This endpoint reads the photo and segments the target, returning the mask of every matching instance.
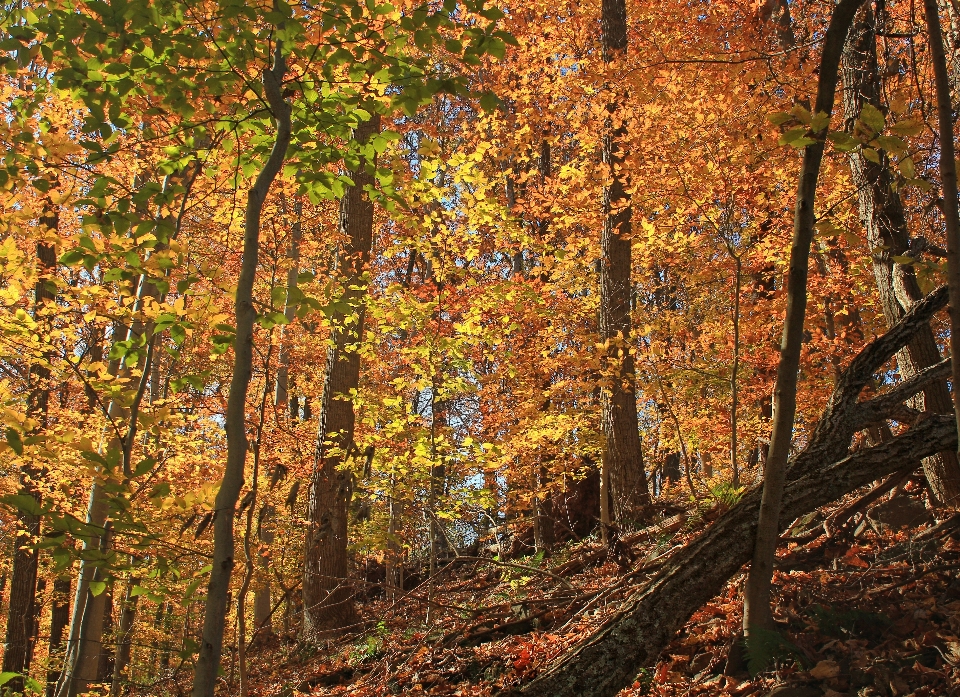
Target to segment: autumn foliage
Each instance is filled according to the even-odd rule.
[[[0,21],[0,405],[3,421],[0,448],[0,594],[7,613],[2,684],[19,692],[167,695],[396,694],[403,690],[468,695],[520,689],[605,626],[606,618],[763,479],[788,289],[798,174],[808,145],[827,144],[818,179],[792,454],[802,453],[851,360],[946,280],[946,248],[934,76],[922,10],[911,3],[862,3],[846,42],[834,113],[812,113],[822,41],[835,3],[626,2],[625,49],[609,50],[611,0],[507,6],[493,2],[194,2],[91,0],[11,3]],[[866,488],[791,524],[774,577],[774,638],[738,664],[742,577],[735,577],[638,676],[629,694],[746,694],[797,679],[843,694],[951,694],[960,678],[954,512],[960,471],[949,449],[899,464],[871,495]],[[908,399],[855,432],[846,454],[885,444],[945,408],[949,388],[943,367]],[[949,327],[942,312],[875,374],[860,398],[880,396],[948,356]],[[953,4],[940,6],[954,104],[960,79],[960,19]],[[622,437],[616,394],[636,403],[639,451],[613,454]],[[628,253],[611,295],[610,249],[627,240]],[[914,517],[892,525],[879,512],[899,506]]]

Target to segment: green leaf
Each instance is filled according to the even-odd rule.
[[[36,499],[32,496],[23,494],[16,494],[14,495],[6,495],[0,498],[0,502],[8,505],[29,515],[40,515],[42,510]]]
[[[915,165],[911,157],[900,159],[899,165],[900,171],[903,176],[908,179],[914,179],[916,176]]]
[[[15,429],[8,427],[5,433],[7,442],[18,456],[23,456],[23,442],[20,433]]]
[[[849,152],[860,146],[861,142],[846,132],[838,131],[834,131],[827,134],[828,139],[834,144],[835,149],[841,152]]]
[[[830,115],[823,112],[819,112],[811,117],[810,126],[811,130],[815,133],[819,133],[825,129],[826,129],[830,121]]]
[[[876,140],[878,145],[885,150],[895,155],[900,155],[904,153],[906,149],[906,144],[900,138],[891,136],[879,136]]]
[[[798,103],[791,109],[790,114],[802,124],[809,126],[811,122],[812,116],[808,109]]]
[[[879,153],[875,149],[867,147],[863,147],[861,150],[863,156],[868,160],[877,164],[880,164],[881,160]]]
[[[775,112],[767,115],[767,118],[773,125],[778,126],[782,125],[794,119],[793,115],[786,112]]]
[[[788,146],[797,148],[801,148],[806,146],[815,142],[812,138],[808,137],[809,129],[805,126],[801,126],[789,130],[782,135],[777,142],[781,145]]]
[[[68,266],[73,266],[81,262],[85,255],[81,250],[74,249],[76,250],[70,250],[61,255],[59,262],[63,265]]]
[[[203,577],[198,577],[191,582],[187,587],[184,596],[183,601],[186,602],[190,600],[193,596],[203,580]]]
[[[20,677],[20,674],[16,672],[0,672],[0,686],[4,685],[16,678]]]
[[[141,476],[151,471],[156,464],[156,460],[153,458],[145,458],[136,465],[134,472],[134,476]]]
[[[885,124],[885,119],[883,115],[877,108],[867,102],[862,108],[860,115],[860,120],[876,134],[880,134],[884,130]]]
[[[103,593],[107,586],[106,582],[100,581],[91,581],[89,584],[89,589],[91,594],[96,597]]]
[[[480,106],[484,111],[489,112],[496,110],[499,107],[500,101],[494,93],[489,91],[483,93],[480,98]]]

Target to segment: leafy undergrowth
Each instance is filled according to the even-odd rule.
[[[750,643],[740,668],[726,666],[742,619],[742,575],[731,580],[724,592],[698,611],[664,653],[659,663],[642,672],[635,684],[620,695],[765,695],[772,692],[788,697],[856,695],[886,697],[960,695],[960,580],[953,578],[960,567],[960,543],[946,534],[931,536],[928,525],[896,531],[864,529],[857,535],[805,535],[807,544],[785,543],[780,552],[775,615],[781,631]],[[475,558],[454,560],[433,581],[390,602],[382,597],[360,605],[366,630],[322,647],[309,647],[287,639],[251,652],[250,693],[263,696],[338,695],[355,697],[396,694],[491,695],[506,687],[519,687],[592,630],[681,546],[700,531],[711,516],[691,516],[624,538],[633,560],[612,561],[595,539],[558,549],[549,559],[530,557],[509,561],[513,567]],[[751,678],[746,669],[764,665],[768,668]],[[826,519],[841,506],[820,512]]]

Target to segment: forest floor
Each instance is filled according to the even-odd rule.
[[[853,495],[793,527],[797,542],[784,542],[779,553],[775,614],[783,641],[774,637],[744,652],[737,637],[742,618],[742,574],[730,580],[724,592],[699,610],[653,666],[620,695],[708,695],[798,697],[907,697],[960,695],[960,515],[934,529],[934,519],[896,529],[863,519],[858,529],[827,537],[821,522],[857,498]],[[360,604],[365,630],[323,647],[307,646],[290,639],[275,639],[250,651],[250,694],[265,697],[293,697],[300,694],[360,697],[398,694],[493,695],[499,690],[524,684],[601,623],[656,570],[668,564],[672,553],[709,524],[716,511],[699,514],[691,504],[688,514],[626,537],[615,562],[595,538],[562,547],[545,559],[535,556],[508,560],[509,566],[492,559],[460,558],[450,561],[434,579],[390,602],[381,597]],[[746,667],[772,658],[772,668],[751,678]]]

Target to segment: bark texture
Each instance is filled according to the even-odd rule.
[[[609,105],[602,151],[603,162],[608,168],[608,182],[603,191],[604,222],[601,237],[600,280],[600,335],[607,347],[607,370],[609,377],[601,393],[601,413],[605,442],[601,472],[601,507],[606,507],[608,495],[613,503],[613,517],[621,524],[637,519],[649,500],[639,433],[631,312],[632,286],[632,210],[627,188],[623,142],[626,136],[622,107],[615,98]],[[601,10],[602,46],[604,63],[609,64],[626,59],[628,42],[625,0],[603,0]]]
[[[880,151],[881,163],[872,163],[855,150],[849,156],[852,178],[857,191],[860,220],[864,226],[871,251],[872,266],[887,327],[893,326],[922,294],[912,266],[896,264],[892,258],[910,255],[910,241],[905,212],[885,152]],[[875,17],[869,6],[860,10],[844,50],[842,71],[843,101],[847,130],[854,131],[856,119],[866,103],[882,110],[880,76],[877,55]],[[951,501],[960,495],[960,465],[953,450],[935,454],[923,460],[923,468],[932,492],[940,501]],[[939,362],[941,355],[932,329],[928,326],[921,329],[905,348],[897,353],[897,365],[902,378],[907,380],[924,369]],[[940,413],[952,413],[951,397],[944,380],[930,383],[912,402],[913,408]]]
[[[352,589],[348,583],[347,532],[348,505],[353,491],[352,472],[341,467],[352,454],[355,417],[351,394],[358,388],[360,369],[359,345],[362,340],[367,281],[366,272],[372,247],[374,206],[364,188],[375,184],[374,175],[367,170],[375,164],[361,160],[358,170],[349,174],[355,185],[349,188],[341,201],[340,230],[345,239],[340,261],[339,277],[343,288],[342,301],[350,306],[350,312],[338,312],[331,318],[332,334],[327,360],[319,421],[315,465],[311,479],[308,504],[303,593],[304,604],[303,633],[305,639],[318,639],[328,632],[338,630],[357,622]],[[357,126],[355,137],[358,142],[365,143],[380,130],[379,115]]]
[[[130,663],[134,624],[136,619],[139,596],[132,595],[133,590],[139,583],[139,578],[131,578],[128,584],[121,610],[117,634],[116,650],[109,697],[116,697],[122,693],[128,680],[127,669]]]
[[[951,90],[937,0],[924,0],[924,11],[928,28],[930,52],[934,70],[938,119],[940,151],[938,159],[941,178],[942,202],[942,213],[947,245],[947,274],[950,296],[949,314],[950,320],[950,345],[952,361],[952,384],[960,387],[960,211],[954,141],[954,126]],[[960,427],[960,389],[954,389],[953,398],[955,417]],[[960,491],[946,499],[946,503],[952,504],[960,500]]]
[[[607,622],[521,691],[526,697],[612,697],[632,682],[642,666],[651,665],[681,627],[698,608],[721,591],[725,583],[752,557],[762,492],[756,486],[650,580]],[[859,394],[882,365],[928,323],[933,314],[947,304],[947,289],[941,287],[913,308],[893,329],[867,346],[843,373],[805,449],[792,458],[787,473],[778,532],[784,530],[790,521],[853,490],[900,469],[907,463],[957,445],[957,428],[952,416],[928,415],[904,433],[875,447],[849,452],[852,436],[877,414],[873,401],[858,402]],[[907,399],[931,379],[941,376],[935,368],[896,390],[896,399]]]
[[[70,597],[72,584],[70,576],[55,579],[53,591],[49,640],[49,656],[53,665],[61,656],[64,632],[70,621]],[[56,667],[48,669],[46,693],[47,697],[53,697],[59,672]]]

